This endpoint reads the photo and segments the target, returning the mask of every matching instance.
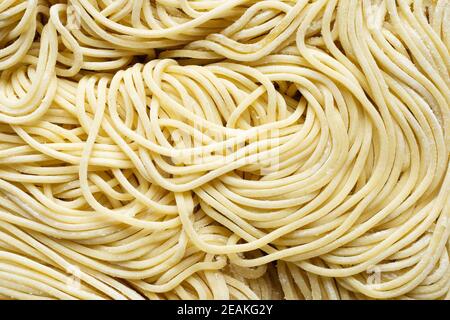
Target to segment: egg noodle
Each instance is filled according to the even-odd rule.
[[[0,0],[0,299],[450,299],[450,75],[450,2],[446,0],[76,0]]]

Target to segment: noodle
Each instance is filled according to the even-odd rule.
[[[201,1],[7,0],[0,3],[0,298],[33,299],[450,299],[450,74],[450,6],[448,1],[396,0]]]

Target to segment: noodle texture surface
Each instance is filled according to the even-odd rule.
[[[450,0],[0,0],[0,299],[450,299]]]

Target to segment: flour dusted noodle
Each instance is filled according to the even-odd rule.
[[[31,299],[450,299],[450,181],[449,164],[450,132],[450,6],[448,1],[394,0],[234,1],[179,1],[5,0],[0,6],[0,298]]]

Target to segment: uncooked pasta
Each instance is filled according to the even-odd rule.
[[[0,299],[437,299],[450,299],[450,2],[446,0],[73,0],[1,0],[0,13]]]

